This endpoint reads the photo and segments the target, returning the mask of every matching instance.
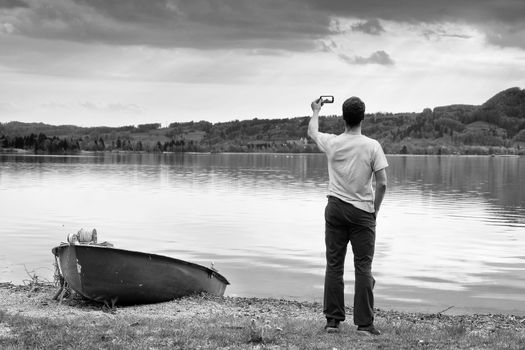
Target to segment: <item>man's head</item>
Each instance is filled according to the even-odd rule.
[[[364,118],[365,110],[365,105],[362,100],[357,97],[350,97],[344,102],[342,107],[343,117],[347,126],[351,128],[358,126]]]

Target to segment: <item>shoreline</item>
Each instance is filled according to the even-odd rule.
[[[176,152],[167,151],[163,152],[130,151],[122,150],[87,151],[85,149],[78,152],[64,153],[55,153],[35,152],[24,149],[5,149],[0,147],[0,155],[16,155],[39,156],[48,156],[61,157],[74,156],[78,157],[105,154],[139,155],[146,154],[158,155],[171,154],[227,154],[236,154],[245,155],[250,154],[273,155],[307,155],[324,154],[321,152],[220,152],[204,151],[200,152],[196,151]],[[388,156],[405,157],[407,156],[414,157],[521,157],[525,156],[524,152],[520,153],[456,153],[432,154],[410,153],[384,153]]]
[[[98,303],[91,302],[74,295],[60,302],[51,299],[58,288],[48,283],[14,285],[10,283],[0,283],[0,347],[10,345],[14,348],[37,348],[65,344],[74,348],[94,348],[120,344],[111,348],[133,348],[154,347],[158,348],[247,349],[330,349],[421,348],[451,348],[522,349],[525,344],[525,317],[497,314],[447,315],[446,310],[436,313],[403,312],[391,310],[376,309],[376,326],[384,332],[380,337],[364,336],[357,331],[352,323],[352,309],[347,307],[347,321],[342,323],[340,333],[335,335],[325,333],[323,327],[325,322],[321,303],[267,298],[221,297],[206,295],[195,295],[163,303],[116,307],[112,310]],[[48,327],[48,334],[41,343],[30,345],[24,337],[31,337],[22,331],[31,324],[32,329],[42,333]],[[95,343],[71,343],[79,340],[74,337],[77,328],[85,337],[93,337]],[[153,335],[140,338],[141,333]]]

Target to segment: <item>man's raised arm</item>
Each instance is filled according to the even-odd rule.
[[[313,101],[311,104],[312,112],[313,110],[312,116],[309,122],[308,129],[308,134],[312,139],[316,140],[316,135],[318,134],[319,130],[319,113],[321,109],[322,103],[321,99],[320,99]]]

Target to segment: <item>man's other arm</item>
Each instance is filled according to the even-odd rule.
[[[376,186],[375,193],[374,205],[375,213],[376,219],[386,191],[387,185],[387,177],[385,168],[380,170],[376,171],[374,174]]]

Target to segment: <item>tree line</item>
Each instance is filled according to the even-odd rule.
[[[0,149],[20,149],[33,152],[36,154],[73,154],[82,151],[92,151],[96,152],[109,151],[157,152],[177,152],[202,151],[202,149],[194,145],[193,141],[186,142],[183,140],[172,141],[163,143],[159,141],[155,143],[151,142],[134,141],[130,139],[122,139],[119,137],[115,140],[105,141],[103,137],[91,138],[89,136],[78,138],[60,138],[56,136],[48,136],[42,133],[37,134],[31,133],[30,135],[24,136],[16,136],[0,135]]]
[[[294,118],[237,120],[214,123],[208,121],[174,122],[165,127],[158,123],[140,124],[136,126],[108,127],[81,127],[69,125],[54,126],[41,123],[29,123],[13,122],[0,124],[0,147],[24,149],[38,153],[73,153],[81,151],[185,152],[320,152],[307,135],[309,117]],[[381,113],[367,114],[363,123],[363,133],[379,141],[387,153],[438,154],[524,154],[525,142],[525,90],[513,88],[501,92],[480,106],[464,105],[455,105],[426,109],[419,113]],[[321,131],[338,134],[344,131],[344,122],[340,116],[321,116],[319,122]]]

